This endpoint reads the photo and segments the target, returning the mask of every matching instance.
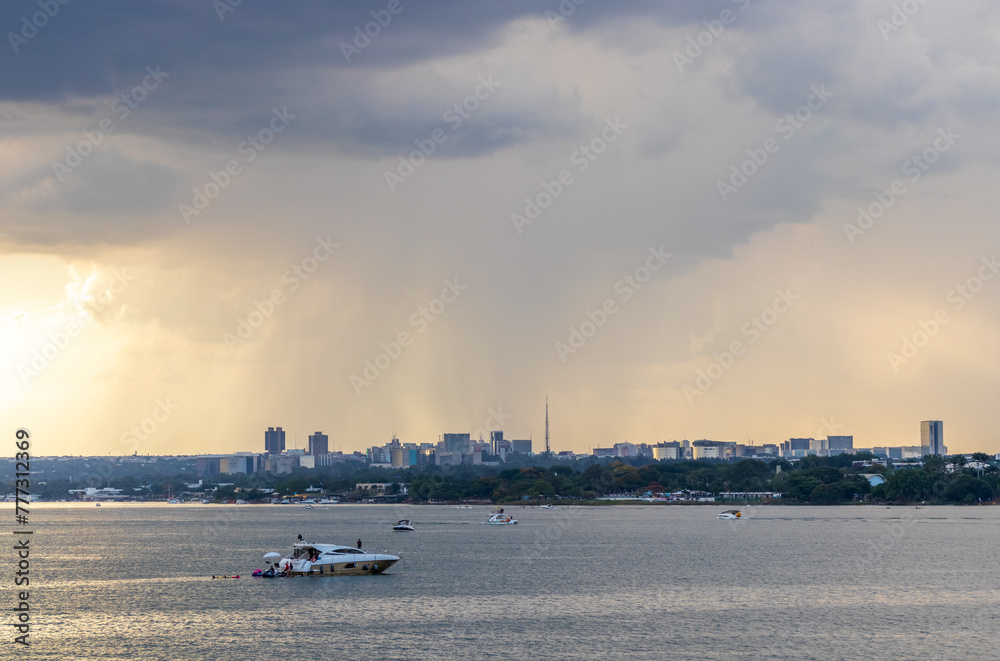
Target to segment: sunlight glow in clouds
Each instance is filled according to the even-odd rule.
[[[499,409],[509,438],[541,435],[548,393],[554,448],[582,451],[616,442],[709,438],[769,443],[812,434],[831,418],[862,447],[915,444],[921,419],[945,419],[952,450],[998,452],[998,287],[978,271],[1000,253],[995,196],[1000,88],[1000,8],[984,0],[927,3],[893,18],[894,3],[780,1],[475,3],[447,1],[389,6],[385,2],[301,3],[174,3],[126,8],[101,2],[65,4],[35,35],[0,55],[0,236],[2,391],[5,418],[31,429],[41,454],[180,453],[261,449],[264,428],[281,424],[300,445],[317,428],[345,451],[387,441],[432,442],[443,432],[471,431]],[[636,272],[653,245],[671,254],[626,304],[616,284]],[[443,281],[467,287],[419,330],[410,319],[442,296]],[[284,274],[315,259],[317,236],[338,247],[292,289]],[[149,433],[121,438],[168,400],[171,412]],[[0,26],[19,35],[23,8],[0,9]],[[356,33],[389,12],[363,47]],[[775,291],[797,296],[778,312]]]

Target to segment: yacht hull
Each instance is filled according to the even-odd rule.
[[[294,576],[346,576],[379,574],[384,572],[399,560],[397,557],[380,554],[370,554],[347,560],[341,560],[326,562],[290,561],[290,574]]]

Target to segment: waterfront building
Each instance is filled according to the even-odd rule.
[[[206,477],[218,475],[220,474],[222,455],[199,455],[196,459],[196,472],[199,477]]]
[[[319,431],[317,431],[308,437],[308,454],[314,456],[328,453],[329,451],[328,436]]]
[[[391,466],[395,468],[417,466],[419,450],[416,448],[397,447],[390,450]]]
[[[255,453],[243,452],[239,452],[225,456],[220,459],[220,467],[219,469],[221,474],[252,474],[262,469],[263,464],[261,455]]]
[[[278,427],[269,427],[265,433],[265,453],[272,455],[277,455],[285,450],[285,432],[280,426]]]
[[[926,454],[938,456],[943,456],[947,454],[947,449],[944,444],[943,437],[943,421],[930,420],[921,422],[921,446],[927,448]]]

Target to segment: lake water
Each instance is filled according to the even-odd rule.
[[[484,526],[489,507],[339,505],[314,507],[127,504],[37,504],[32,507],[31,604],[33,616],[30,657],[13,648],[9,614],[4,623],[3,658],[169,660],[330,659],[997,659],[1000,627],[1000,507],[744,507],[745,521],[717,521],[718,506],[622,506],[545,510],[506,508],[521,522],[516,526]],[[248,577],[266,551],[286,552],[299,533],[309,541],[351,544],[360,537],[366,550],[385,550],[403,557],[387,574],[367,577],[260,579]],[[7,544],[4,604],[12,594],[13,552]],[[412,518],[417,532],[394,533],[390,524],[401,518]],[[211,575],[238,574],[240,580],[213,580]]]

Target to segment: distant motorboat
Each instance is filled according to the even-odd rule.
[[[303,507],[305,509],[313,509],[313,508],[312,504],[304,504]]]
[[[490,516],[488,520],[484,523],[488,525],[507,525],[518,524],[517,520],[510,515],[498,513],[495,513]]]
[[[168,504],[180,504],[181,501],[179,499],[175,498],[172,498],[168,500]]]
[[[101,507],[101,503],[96,503],[95,506],[97,507]]]
[[[410,520],[405,520],[405,519],[397,522],[393,527],[393,531],[413,531],[415,530]]]
[[[553,510],[558,509],[554,506],[549,504],[544,504],[546,505],[541,505],[540,504],[539,509],[548,510]]]
[[[717,519],[734,520],[741,519],[743,514],[738,510],[726,510],[718,515]]]

